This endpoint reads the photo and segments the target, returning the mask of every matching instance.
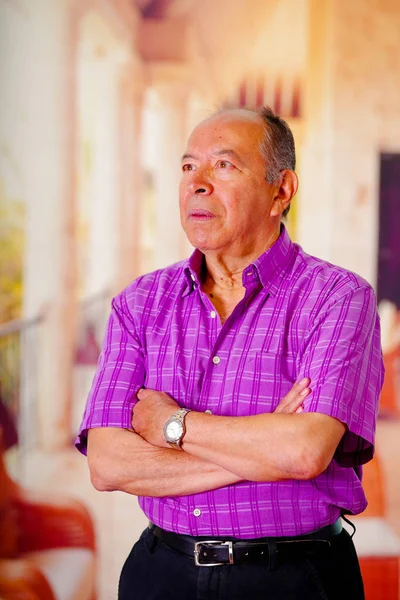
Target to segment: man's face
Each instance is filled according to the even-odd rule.
[[[190,136],[182,162],[182,177],[180,185],[180,212],[182,226],[191,244],[204,252],[215,252],[238,256],[244,256],[260,249],[260,254],[279,223],[279,216],[271,215],[276,190],[276,186],[269,184],[265,178],[266,166],[259,149],[264,132],[263,122],[256,114],[239,111],[227,111],[204,121],[197,126]]]

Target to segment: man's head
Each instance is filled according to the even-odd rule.
[[[245,109],[229,109],[218,112],[199,124],[190,135],[182,163],[182,178],[180,188],[180,208],[182,225],[191,243],[203,251],[244,256],[261,252],[278,237],[282,214],[287,214],[291,200],[297,189],[297,178],[293,170],[295,161],[293,137],[286,123],[267,109],[257,112]]]

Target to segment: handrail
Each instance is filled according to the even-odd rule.
[[[2,337],[14,333],[25,330],[31,326],[36,325],[42,322],[44,318],[43,314],[27,319],[18,319],[6,322],[7,323],[0,324],[0,337]]]

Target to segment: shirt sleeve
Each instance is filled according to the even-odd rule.
[[[78,450],[85,454],[87,453],[87,433],[90,428],[109,427],[130,428],[132,411],[138,390],[143,386],[145,377],[145,363],[143,350],[135,330],[134,322],[125,304],[125,296],[122,294],[113,300],[112,307],[97,368],[87,401],[83,417],[75,444]]]
[[[308,376],[311,380],[311,392],[304,404],[305,411],[322,413],[336,418],[346,425],[347,429],[337,449],[334,458],[343,467],[356,467],[372,459],[374,452],[375,430],[378,409],[379,397],[383,382],[384,371],[380,339],[380,328],[374,291],[368,285],[353,290],[337,300],[315,318],[307,335],[300,360],[300,378]]]

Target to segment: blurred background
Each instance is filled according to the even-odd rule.
[[[296,139],[300,188],[287,222],[292,237],[310,253],[362,274],[375,288],[378,296],[386,371],[377,432],[376,457],[365,469],[365,485],[369,500],[368,510],[356,520],[356,541],[369,600],[399,600],[400,513],[400,0],[0,0],[0,430],[0,598],[7,600],[114,600],[121,566],[146,523],[134,497],[118,493],[98,493],[91,487],[86,460],[72,447],[96,364],[112,296],[139,275],[189,256],[191,249],[180,229],[177,202],[180,157],[191,128],[218,107],[230,102],[253,106],[269,105],[289,122]]]

